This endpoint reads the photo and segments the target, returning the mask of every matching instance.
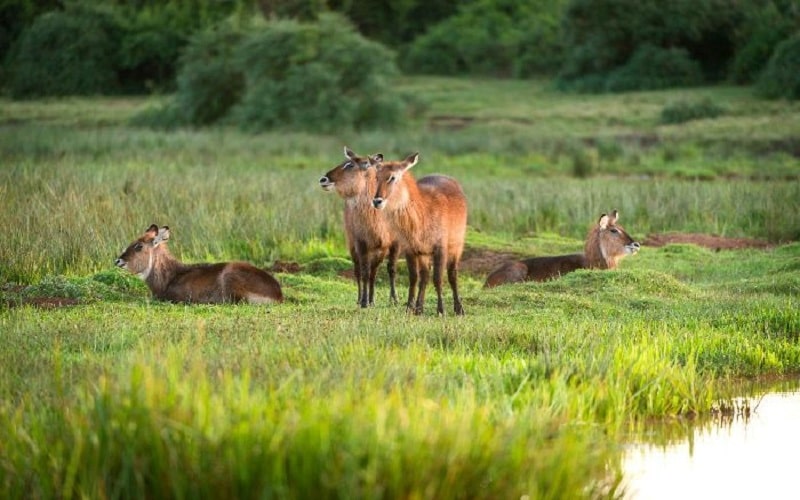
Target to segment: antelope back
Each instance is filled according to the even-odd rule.
[[[610,215],[602,214],[598,222],[590,231],[587,237],[584,251],[587,265],[592,268],[599,268],[612,269],[616,267],[619,260],[626,256],[639,252],[640,244],[633,239],[618,222],[619,213],[615,209]]]

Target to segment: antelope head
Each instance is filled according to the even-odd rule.
[[[361,193],[365,187],[365,178],[370,167],[378,165],[383,162],[383,154],[377,153],[368,157],[362,157],[355,154],[355,153],[345,145],[344,150],[345,160],[321,177],[319,180],[320,187],[326,191],[330,191],[335,190],[343,196],[348,197],[355,196]]]
[[[164,226],[160,228],[153,223],[144,233],[143,235],[131,243],[115,261],[116,266],[127,270],[137,275],[145,280],[152,272],[155,260],[155,253],[160,244],[168,242],[170,236],[170,232],[168,226]]]
[[[397,186],[401,185],[401,181],[404,174],[418,163],[419,159],[419,153],[414,153],[406,157],[403,161],[384,162],[378,166],[377,181],[377,187],[375,195],[372,202],[374,207],[381,210],[386,208],[389,200],[395,191],[398,191]],[[399,198],[395,194],[395,199]],[[397,201],[402,203],[402,199]]]
[[[640,244],[627,234],[625,230],[618,223],[618,210],[613,210],[610,215],[602,214],[598,222],[600,250],[604,258],[616,258],[637,253],[640,248]]]

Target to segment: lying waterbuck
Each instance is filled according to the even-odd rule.
[[[374,289],[377,270],[381,262],[388,256],[387,269],[389,280],[391,302],[396,303],[397,298],[395,286],[396,266],[399,250],[397,238],[392,235],[384,216],[372,207],[372,196],[376,187],[376,169],[373,164],[382,162],[383,156],[379,153],[369,158],[357,156],[353,151],[344,147],[345,160],[320,178],[319,183],[324,190],[329,191],[335,190],[345,201],[344,214],[344,226],[349,249],[354,265],[354,272],[358,287],[358,302],[362,308],[374,304]]]
[[[433,280],[437,295],[437,310],[440,315],[444,314],[442,295],[443,268],[447,269],[448,280],[452,289],[455,313],[463,316],[464,310],[458,292],[458,267],[463,250],[467,217],[467,205],[466,198],[458,182],[448,176],[436,175],[426,176],[417,181],[408,170],[415,166],[419,159],[419,153],[414,153],[402,161],[383,162],[378,165],[377,183],[373,203],[377,209],[384,210],[392,230],[399,238],[406,256],[409,273],[409,289],[407,307],[419,315],[423,312],[425,293],[432,262],[433,268]],[[415,288],[418,283],[418,292],[415,299]]]
[[[564,274],[580,269],[615,269],[622,258],[638,252],[641,245],[632,239],[618,223],[618,213],[615,209],[610,215],[602,214],[597,224],[592,227],[587,236],[583,253],[555,256],[536,257],[507,263],[495,270],[487,277],[484,287],[489,288],[508,283],[528,281],[544,281],[557,278]]]
[[[138,240],[133,241],[115,261],[117,266],[136,274],[143,279],[157,299],[183,303],[216,303],[239,302],[259,303],[282,302],[283,297],[280,285],[275,278],[265,271],[245,262],[237,262],[206,264],[183,264],[170,253],[166,244],[170,237],[170,231],[167,226],[159,227],[153,223]]]

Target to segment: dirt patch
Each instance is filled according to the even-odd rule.
[[[13,299],[9,299],[5,301],[7,307],[18,307],[28,305],[43,309],[54,309],[63,307],[72,306],[80,304],[80,300],[78,299],[59,297],[26,297],[15,300]]]
[[[692,244],[705,247],[716,251],[749,248],[767,249],[775,246],[771,243],[763,240],[744,238],[730,238],[714,235],[694,233],[666,233],[662,234],[652,234],[647,236],[641,243],[646,246],[660,247],[669,244]]]
[[[355,280],[355,273],[353,269],[344,269],[346,270],[338,271],[337,275],[343,278],[350,280]]]
[[[453,116],[447,115],[440,115],[438,116],[433,116],[429,118],[429,126],[433,129],[440,129],[452,131],[460,130],[467,127],[475,121],[474,117]]]
[[[280,273],[284,273],[295,274],[301,272],[303,268],[300,264],[296,262],[286,261],[276,261],[270,268],[270,272]]]

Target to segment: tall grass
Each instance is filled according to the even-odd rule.
[[[223,133],[180,134],[162,139],[147,132],[77,134],[59,150],[55,133],[52,142],[38,138],[22,144],[40,144],[42,155],[18,145],[17,158],[0,172],[0,207],[6,216],[0,220],[0,229],[6,236],[0,244],[0,272],[9,281],[31,282],[47,275],[95,272],[109,267],[117,253],[151,223],[170,225],[175,235],[173,249],[187,260],[245,259],[264,266],[278,259],[304,262],[315,258],[347,255],[341,228],[341,200],[318,189],[317,178],[340,159],[332,139],[327,150],[308,155],[271,152],[267,138]],[[795,240],[800,234],[800,184],[791,181],[702,181],[667,179],[604,178],[580,179],[545,177],[514,172],[496,156],[447,157],[434,154],[424,157],[415,175],[445,172],[460,179],[469,199],[469,224],[475,231],[518,237],[552,232],[579,239],[602,212],[617,208],[628,231],[640,238],[651,232],[687,231],[762,238],[774,241]]]

